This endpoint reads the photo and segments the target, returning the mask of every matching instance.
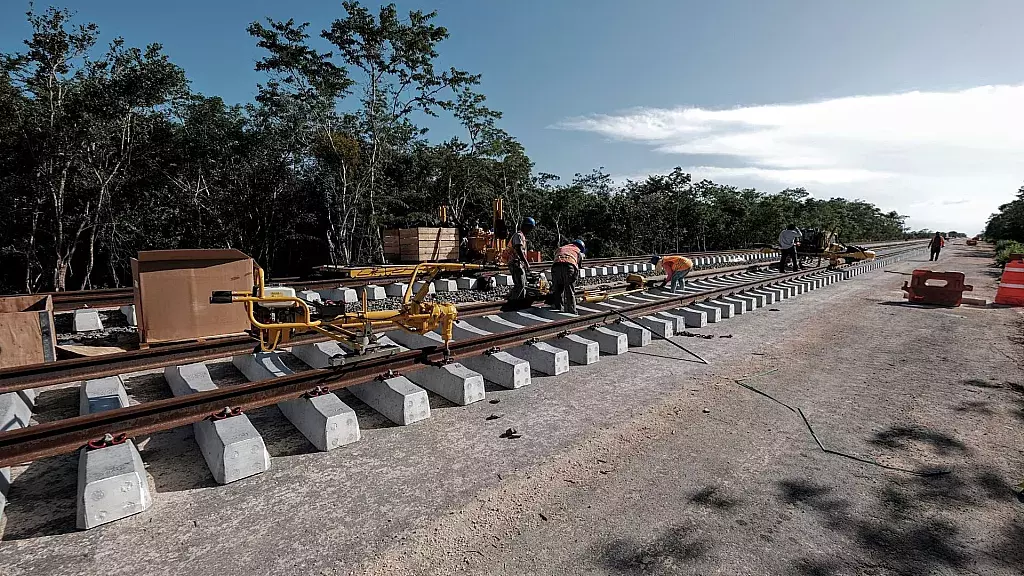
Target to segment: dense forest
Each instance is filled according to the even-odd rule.
[[[438,51],[449,33],[431,12],[400,13],[393,4],[373,12],[355,2],[343,2],[337,18],[320,31],[291,20],[251,22],[247,30],[263,54],[255,68],[265,75],[254,101],[240,105],[191,90],[186,72],[170,60],[159,44],[133,48],[117,37],[102,44],[98,28],[59,8],[27,13],[32,32],[21,51],[0,55],[0,192],[5,208],[0,234],[0,289],[4,292],[77,289],[130,284],[130,259],[138,250],[176,248],[236,248],[251,255],[274,276],[300,274],[314,264],[382,262],[381,230],[396,227],[437,224],[438,206],[447,205],[450,219],[462,228],[490,222],[493,198],[505,198],[505,217],[510,225],[529,214],[538,221],[533,244],[547,251],[575,236],[586,240],[592,256],[718,249],[773,242],[784,224],[837,228],[846,242],[903,238],[905,217],[860,201],[814,199],[803,188],[771,193],[692,179],[681,170],[621,184],[599,169],[563,182],[551,174],[537,173],[523,146],[500,126],[501,112],[489,107],[477,73],[437,66]],[[434,134],[421,126],[440,114],[455,119],[462,128],[458,134]]]

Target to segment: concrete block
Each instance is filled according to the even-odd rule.
[[[674,309],[670,313],[677,314],[683,317],[685,321],[685,327],[690,328],[698,328],[705,327],[708,322],[709,310],[700,310],[692,306]]]
[[[142,512],[152,505],[152,499],[143,462],[134,443],[130,440],[123,443],[94,450],[83,449],[80,453],[78,475],[78,490],[76,524],[79,529],[88,529]]]
[[[493,333],[480,328],[464,320],[458,320],[453,327],[453,338],[457,340],[464,340],[477,338],[490,335]]]
[[[595,341],[588,339],[576,334],[570,334],[563,337],[555,339],[551,341],[552,345],[564,350],[568,353],[569,361],[576,364],[583,365],[588,365],[598,362],[600,357],[600,345]]]
[[[119,376],[111,376],[103,378],[84,381],[80,388],[80,414],[89,414],[127,407],[129,403],[126,391]]]
[[[550,323],[552,321],[527,311],[515,311],[501,314],[499,316],[511,322],[525,326]]]
[[[387,295],[384,287],[377,285],[367,285],[356,288],[358,296],[362,298],[363,293],[365,293],[367,301],[376,301],[385,299]]]
[[[743,301],[745,304],[745,311],[751,311],[755,310],[760,307],[758,303],[759,298],[748,294],[742,293],[732,294],[731,298]]]
[[[127,324],[130,326],[137,327],[137,321],[136,310],[134,305],[127,305],[119,307],[119,310],[123,316],[125,316]]]
[[[763,302],[760,306],[764,307],[773,304],[777,298],[777,293],[766,289],[758,288],[758,289],[747,291],[747,293],[761,298]]]
[[[437,291],[435,287],[434,283],[427,284],[422,281],[418,281],[413,284],[413,294],[415,295],[425,284],[427,288],[427,294],[433,294]]]
[[[594,268],[595,272],[595,276],[607,276],[608,274],[608,268],[606,267],[596,267]]]
[[[433,287],[436,292],[454,292],[459,290],[457,280],[452,279],[437,279],[433,281]]]
[[[425,334],[418,334],[412,333],[402,330],[395,330],[388,333],[389,338],[398,344],[408,349],[416,349],[431,348],[436,346],[440,343],[440,338],[435,332],[429,332]]]
[[[506,332],[522,328],[524,324],[519,324],[497,315],[484,315],[486,316],[468,318],[466,322],[480,329],[493,334],[497,333]]]
[[[466,367],[480,374],[485,379],[505,388],[514,389],[526,386],[531,383],[531,368],[529,362],[503,351],[464,359],[463,363]]]
[[[328,301],[339,302],[348,304],[352,303],[356,303],[360,301],[356,290],[351,288],[337,287],[338,288],[323,289],[318,291],[323,301]]]
[[[38,394],[35,389],[26,389],[17,392],[17,393],[21,399],[29,408],[34,410],[36,403],[36,399]]]
[[[722,314],[722,310],[720,307],[712,306],[706,302],[696,303],[697,302],[691,304],[688,308],[705,313],[705,318],[707,323],[717,323],[721,321],[723,317]]]
[[[324,369],[331,367],[331,359],[336,355],[343,355],[344,351],[337,342],[331,341],[292,346],[291,353],[311,368]]]
[[[385,292],[388,297],[396,297],[400,298],[404,296],[405,292],[408,287],[408,284],[399,282],[400,283],[393,283],[385,286]]]
[[[516,347],[509,351],[513,356],[524,359],[530,363],[531,369],[550,376],[561,375],[569,370],[569,355],[566,350],[553,346],[546,342],[537,342],[532,344]]]
[[[358,422],[354,411],[332,393],[308,398],[303,397],[278,403],[278,407],[288,420],[316,447],[324,451],[359,440]],[[287,375],[292,373],[281,360],[279,352],[241,355],[232,359],[233,364],[251,381],[255,381]]]
[[[325,451],[357,441],[361,438],[357,417],[353,409],[340,400],[334,393],[307,398],[300,398],[276,404],[283,414],[318,450]]]
[[[507,287],[513,285],[512,276],[507,274],[498,274],[494,276],[494,282],[495,286],[502,287]]]
[[[601,353],[613,355],[618,355],[627,352],[629,344],[628,336],[624,333],[612,330],[603,326],[598,326],[578,333],[584,338],[597,342]]]
[[[736,298],[735,296],[727,296],[717,299],[720,301],[728,303],[733,305],[733,316],[744,314],[747,310],[746,302],[744,300]]]
[[[296,292],[296,296],[301,299],[309,303],[317,304],[322,302],[323,300],[320,293],[316,291],[312,290],[304,290]]]
[[[764,294],[760,294],[748,291],[744,291],[736,295],[738,297],[749,298],[748,307],[752,310],[759,308],[763,308],[767,303],[767,298]]]
[[[686,328],[686,321],[685,317],[672,311],[664,312],[658,312],[653,315],[655,317],[667,320],[672,323],[673,334],[683,332]]]
[[[217,420],[204,420],[193,424],[194,436],[202,454],[215,480],[220,484],[225,484],[267,471],[270,467],[270,457],[262,437],[245,414]],[[166,367],[164,371],[165,378],[175,397],[216,389],[205,364],[197,363],[181,366]]]
[[[0,394],[0,432],[6,431],[29,426],[32,413],[30,408],[17,393],[10,393]]]
[[[608,324],[605,326],[611,330],[623,333],[627,336],[629,346],[638,347],[642,347],[648,345],[651,339],[651,333],[648,329],[641,326],[632,321],[621,320],[621,321]]]
[[[401,425],[408,425],[429,418],[430,414],[429,400],[425,390],[417,386],[404,376],[397,376],[380,380],[375,380],[351,386],[348,389],[352,394],[396,424]]]
[[[458,405],[466,405],[485,399],[484,381],[483,376],[459,363],[453,363],[439,366],[431,365],[410,372],[405,376],[415,384],[438,395]]]
[[[461,277],[456,280],[457,286],[459,290],[473,290],[477,288],[478,281],[476,278],[468,277]]]
[[[613,266],[615,265],[607,267],[608,275],[617,275],[621,273],[620,268],[619,266]]]
[[[785,288],[781,288],[773,285],[768,285],[770,286],[765,286],[759,289],[759,291],[767,292],[772,294],[775,302],[778,302],[787,298],[788,298],[789,290]]]
[[[796,295],[797,293],[796,287],[789,284],[776,283],[767,287],[775,290],[781,291],[783,295],[781,299],[787,299],[792,297]]]
[[[720,311],[722,320],[732,318],[735,314],[735,304],[724,302],[720,300],[710,300],[703,302],[704,305],[716,308]]]
[[[103,330],[103,326],[98,311],[90,309],[80,309],[73,312],[73,327],[75,332],[78,333]]]
[[[655,334],[663,338],[671,338],[674,334],[675,320],[671,320],[653,315],[649,316],[644,316],[636,319],[636,323],[646,328]]]

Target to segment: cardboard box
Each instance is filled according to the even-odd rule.
[[[138,258],[131,261],[134,285],[134,294],[140,344],[146,345],[156,343],[189,340],[241,333],[249,329],[250,325],[243,304],[210,304],[211,293],[217,290],[250,291],[254,284],[252,259],[238,250],[160,250],[139,252]]]
[[[417,262],[458,260],[459,248],[458,230],[454,228],[442,228],[420,227],[419,228],[399,229],[400,257],[402,262]]]
[[[30,295],[26,296],[0,298],[0,368],[6,368],[54,361],[56,357],[56,336],[54,328],[52,298],[48,295]]]

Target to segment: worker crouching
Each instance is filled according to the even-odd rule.
[[[670,291],[677,292],[677,285],[681,290],[685,290],[685,278],[693,268],[693,262],[689,259],[683,256],[662,256],[654,255],[651,260],[651,264],[655,265],[655,274],[664,273],[666,278],[661,284],[662,288],[668,283],[670,283]]]
[[[556,251],[551,270],[552,274],[552,284],[549,302],[552,308],[571,314],[577,314],[575,294],[574,288],[579,276],[579,272],[586,250],[585,244],[581,239],[576,239],[571,243],[561,247]]]

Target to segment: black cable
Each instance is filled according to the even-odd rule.
[[[739,379],[732,380],[737,384],[742,387],[767,398],[781,405],[796,414],[800,416],[806,428],[822,452],[842,457],[859,462],[894,471],[902,472],[923,477],[933,477],[951,473],[952,469],[946,469],[923,471],[909,469],[883,464],[873,460],[829,449],[822,444],[806,416],[800,408],[795,408],[756,388],[741,381],[772,373],[780,369],[776,368],[771,370]]]

